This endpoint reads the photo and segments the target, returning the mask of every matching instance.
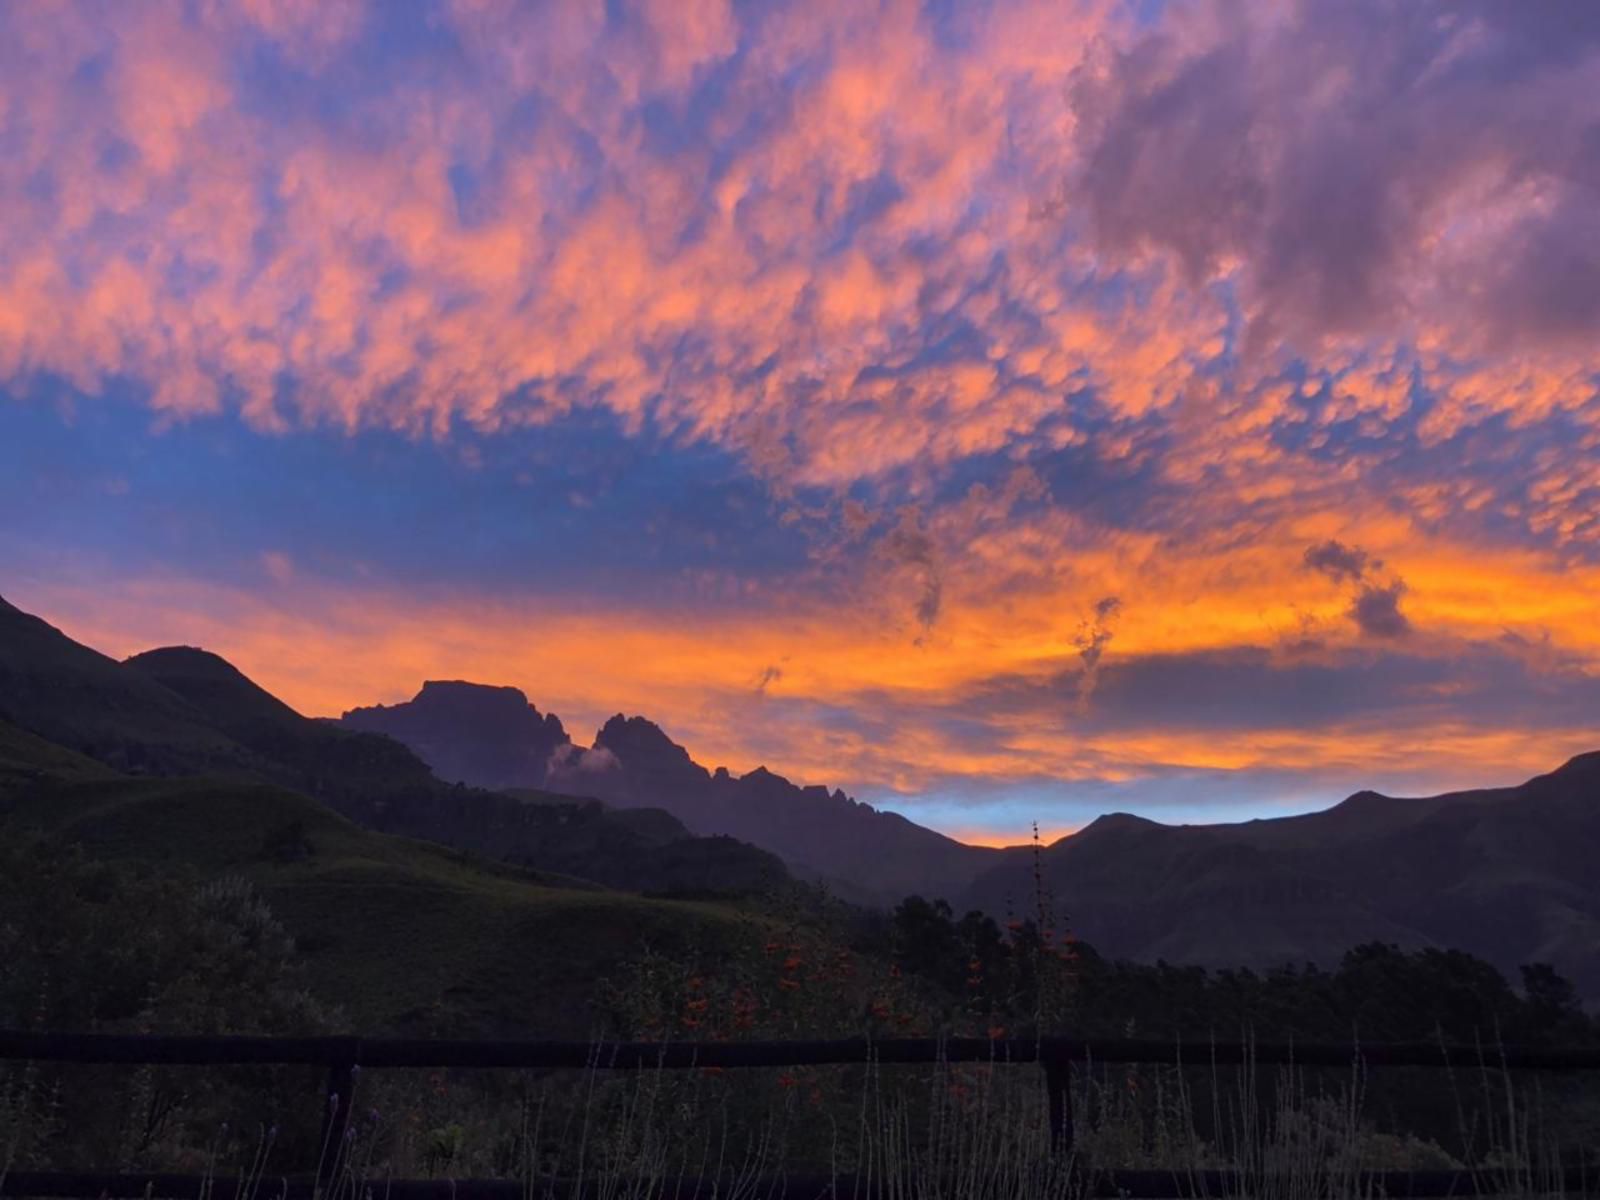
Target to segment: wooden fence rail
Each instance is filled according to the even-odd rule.
[[[339,1145],[350,1122],[355,1077],[360,1070],[385,1068],[610,1069],[771,1068],[809,1065],[932,1064],[936,1062],[1039,1063],[1045,1074],[1052,1147],[1070,1154],[1075,1136],[1069,1084],[1072,1063],[1431,1067],[1477,1066],[1538,1071],[1600,1070],[1600,1047],[1553,1048],[1432,1043],[1330,1044],[1207,1042],[1190,1045],[1145,1039],[849,1039],[772,1042],[592,1043],[548,1041],[467,1041],[324,1037],[313,1038],[76,1034],[0,1030],[0,1061],[206,1066],[259,1064],[325,1066],[329,1106],[323,1144]],[[83,1172],[11,1172],[0,1179],[0,1196],[125,1198],[150,1195],[228,1200],[243,1186],[242,1181],[178,1175],[138,1175]],[[1160,1197],[1237,1194],[1248,1178],[1240,1171],[1115,1171],[1097,1173],[1085,1194]],[[1504,1191],[1503,1178],[1470,1171],[1381,1171],[1362,1174],[1392,1196],[1482,1195]],[[529,1200],[520,1183],[492,1180],[385,1180],[377,1200],[518,1200]],[[865,1200],[886,1186],[859,1180],[783,1178],[758,1181],[753,1194],[769,1200],[810,1200],[821,1195]],[[1600,1196],[1600,1174],[1580,1163],[1560,1168],[1563,1186]],[[326,1194],[332,1181],[325,1177],[284,1179],[286,1200],[303,1200]],[[665,1195],[685,1200],[702,1193],[681,1190],[697,1180],[661,1181]],[[570,1181],[559,1195],[582,1200],[593,1181]]]
[[[863,1179],[848,1175],[767,1177],[733,1190],[726,1179],[674,1177],[651,1181],[647,1187],[628,1180],[568,1180],[531,1186],[509,1179],[453,1179],[372,1180],[355,1196],[350,1188],[331,1191],[312,1176],[273,1178],[261,1182],[235,1177],[210,1178],[172,1174],[16,1172],[0,1181],[0,1195],[85,1200],[110,1198],[203,1198],[207,1200],[366,1200],[370,1187],[370,1200],[694,1200],[912,1200],[919,1197],[958,1196],[956,1190],[941,1191],[923,1181]],[[1255,1195],[1290,1196],[1287,1180],[1258,1179],[1245,1172],[1211,1169],[1192,1172],[1117,1169],[1090,1173],[1045,1195],[1022,1200],[1087,1200],[1091,1197],[1121,1200],[1216,1200]],[[1367,1197],[1486,1197],[1523,1194],[1505,1173],[1438,1170],[1375,1170],[1361,1172],[1349,1194]],[[1539,1179],[1538,1191],[1582,1197],[1600,1195],[1600,1175],[1592,1168],[1569,1166]],[[1317,1195],[1343,1195],[1325,1187]]]

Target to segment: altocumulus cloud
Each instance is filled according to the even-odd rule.
[[[699,723],[681,732],[720,762],[759,757],[817,779],[912,791],[940,778],[1258,763],[1274,753],[1329,756],[1338,739],[1248,730],[1248,753],[1219,755],[1214,734],[1084,725],[1140,661],[1256,652],[1298,621],[1319,664],[1399,651],[1422,663],[1460,662],[1511,635],[1579,674],[1600,661],[1591,608],[1600,553],[1600,205],[1600,8],[1439,0],[899,3],[579,3],[152,0],[139,6],[13,5],[0,8],[0,381],[15,397],[63,389],[76,405],[141,403],[158,426],[238,420],[263,437],[360,439],[387,430],[477,454],[480,443],[601,416],[629,436],[725,453],[816,538],[810,564],[738,584],[714,634],[672,625],[661,596],[609,595],[606,625],[563,666],[507,663],[566,690],[541,702],[600,711],[661,698]],[[380,561],[367,593],[326,599],[327,610],[384,614],[396,629],[455,628],[460,651],[492,666],[521,619],[462,588],[442,615],[383,591]],[[1457,761],[1509,762],[1481,712],[1433,700],[1383,716],[1390,738],[1435,732]],[[374,698],[339,691],[374,665],[350,638],[305,657],[304,704],[329,710]],[[783,662],[780,703],[829,716],[826,730],[752,732],[739,716],[760,665]],[[313,553],[262,543],[256,568],[308,606],[320,595]],[[270,678],[291,618],[278,612],[233,636]],[[171,562],[149,611],[211,593]],[[1089,702],[1062,725],[1056,683],[1067,675]],[[130,601],[111,642],[159,625]],[[585,665],[625,626],[600,691]],[[940,740],[940,714],[959,704],[961,738]],[[413,638],[405,669],[439,668]],[[554,627],[562,597],[530,598]],[[1375,732],[1345,739],[1381,759]],[[978,701],[1037,696],[1036,709]]]

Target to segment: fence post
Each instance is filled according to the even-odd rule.
[[[317,1169],[317,1186],[320,1194],[327,1195],[338,1169],[345,1156],[345,1140],[353,1112],[353,1094],[359,1073],[360,1040],[356,1038],[341,1039],[337,1055],[330,1064],[324,1100],[325,1119]]]
[[[1074,1146],[1074,1125],[1070,1083],[1070,1064],[1066,1059],[1050,1058],[1045,1061],[1044,1065],[1049,1115],[1051,1150],[1056,1155],[1070,1154]]]

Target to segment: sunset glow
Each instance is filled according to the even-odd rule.
[[[203,644],[310,716],[409,698],[427,678],[514,684],[585,742],[612,712],[648,714],[702,763],[826,784],[978,844],[1052,840],[1115,808],[1177,824],[1326,808],[1359,787],[1411,794],[1519,781],[1600,743],[1600,7],[1355,0],[844,3],[154,0],[125,8],[43,2],[0,9],[0,595],[107,653]]]

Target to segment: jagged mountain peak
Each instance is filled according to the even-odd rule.
[[[594,746],[606,748],[628,767],[656,769],[694,767],[686,748],[675,742],[655,723],[641,716],[627,716],[618,712],[606,722],[596,735]]]
[[[444,780],[495,789],[544,786],[553,756],[571,746],[571,740],[556,714],[542,714],[519,688],[455,680],[428,680],[410,701],[352,709],[339,719],[346,728],[387,735],[409,746]]]

